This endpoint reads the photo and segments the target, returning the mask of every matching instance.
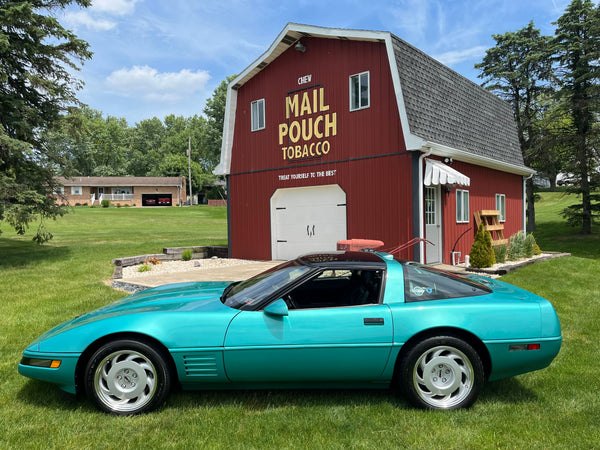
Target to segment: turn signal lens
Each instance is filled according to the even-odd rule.
[[[61,361],[59,360],[52,360],[50,367],[51,368],[55,369],[60,367],[61,363]]]

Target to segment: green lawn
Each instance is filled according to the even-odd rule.
[[[555,305],[562,322],[564,343],[558,358],[545,370],[486,385],[477,403],[469,411],[431,412],[412,409],[403,399],[385,391],[306,391],[208,392],[174,393],[166,406],[153,414],[134,417],[112,417],[96,411],[89,402],[64,398],[56,387],[19,376],[16,367],[26,344],[50,327],[83,312],[120,298],[123,294],[104,285],[112,273],[112,258],[158,252],[164,247],[208,244],[221,245],[226,243],[226,220],[224,208],[79,208],[48,226],[55,236],[51,243],[40,247],[31,242],[31,235],[18,237],[4,226],[0,249],[0,448],[268,448],[592,448],[599,445],[600,399],[597,370],[600,314],[599,302],[600,236],[583,237],[564,225],[557,213],[574,198],[546,192],[538,205],[538,230],[535,235],[542,249],[572,252],[574,256],[531,265],[507,275],[504,279],[548,298]]]

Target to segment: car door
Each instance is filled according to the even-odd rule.
[[[322,382],[345,381],[375,381],[381,378],[390,354],[393,337],[393,330],[390,310],[387,305],[372,304],[368,305],[289,310],[286,315],[276,315],[261,311],[242,311],[232,321],[225,337],[224,362],[228,378],[234,382]]]

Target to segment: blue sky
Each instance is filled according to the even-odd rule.
[[[563,13],[570,0],[353,0],[346,1],[308,0],[93,0],[92,7],[84,9],[70,7],[60,17],[63,24],[89,43],[94,54],[78,75],[86,84],[79,96],[82,101],[108,115],[126,118],[130,125],[155,116],[161,119],[170,114],[186,116],[201,114],[206,100],[225,77],[242,71],[265,51],[288,22],[331,27],[389,31],[439,60],[459,73],[479,83],[474,64],[480,62],[486,50],[495,44],[491,35],[521,29],[532,19],[544,34],[554,34],[553,22]]]

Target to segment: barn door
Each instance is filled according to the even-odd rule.
[[[329,185],[311,187],[278,189],[271,198],[271,225],[272,259],[277,260],[293,259],[300,255],[312,252],[336,250],[338,241],[346,239],[346,195],[339,185]]]

